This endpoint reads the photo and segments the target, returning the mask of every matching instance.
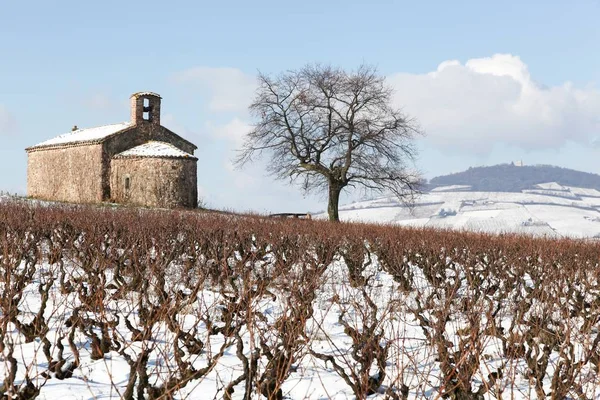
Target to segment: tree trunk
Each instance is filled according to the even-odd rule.
[[[338,183],[334,182],[329,182],[328,210],[329,221],[335,221],[335,222],[339,221],[339,211],[338,213],[339,201],[340,196],[343,186]]]

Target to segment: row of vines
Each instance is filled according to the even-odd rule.
[[[191,212],[58,206],[46,207],[7,201],[0,205],[0,399],[32,399],[53,392],[61,384],[77,387],[91,398],[100,395],[128,399],[213,398],[217,399],[356,398],[406,399],[411,398],[488,399],[513,398],[600,399],[600,245],[592,242],[467,233],[302,220],[285,220]]]

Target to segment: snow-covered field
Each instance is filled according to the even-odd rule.
[[[18,368],[15,383],[23,389],[28,378],[40,399],[98,399],[141,398],[127,389],[131,375],[140,383],[140,360],[151,388],[163,388],[174,378],[179,380],[180,370],[203,371],[185,384],[173,385],[168,395],[149,395],[152,389],[144,391],[143,398],[222,399],[229,386],[231,399],[266,399],[255,391],[244,398],[245,380],[231,384],[244,375],[244,366],[256,353],[254,385],[264,380],[278,355],[289,361],[289,374],[281,387],[281,398],[290,399],[437,399],[460,383],[449,369],[468,381],[469,399],[536,399],[540,390],[550,393],[557,379],[575,379],[562,387],[567,398],[600,399],[600,380],[592,356],[597,350],[592,334],[581,317],[568,318],[567,309],[537,296],[539,292],[552,293],[562,290],[560,278],[540,287],[540,277],[514,276],[511,282],[491,278],[480,283],[470,282],[469,276],[486,275],[483,264],[479,273],[449,262],[444,272],[448,285],[434,286],[424,270],[412,265],[400,276],[391,276],[372,258],[362,269],[363,284],[353,284],[347,263],[340,259],[333,262],[322,276],[308,302],[313,310],[304,315],[301,294],[280,290],[275,282],[264,295],[231,291],[231,299],[216,290],[216,284],[182,272],[181,266],[169,267],[163,287],[170,294],[181,293],[191,297],[167,300],[173,320],[162,317],[145,333],[140,298],[159,304],[156,282],[151,281],[144,294],[134,291],[120,294],[109,272],[101,274],[108,279],[97,310],[87,308],[81,298],[87,296],[59,282],[63,266],[43,264],[32,277],[18,301],[19,323],[36,327],[35,318],[42,314],[48,329],[29,341],[11,322],[6,325],[0,375],[6,379],[13,359]],[[382,379],[376,393],[357,397],[349,384],[361,380],[361,371],[365,379]],[[582,288],[597,283],[597,277],[583,273],[578,286],[586,301],[594,301],[594,292]],[[73,265],[63,265],[72,275],[70,280],[88,282],[83,270]],[[580,363],[574,375],[562,370],[564,363]],[[49,288],[45,311],[39,312],[43,291]],[[539,365],[544,377],[536,381],[532,365]],[[51,361],[45,356],[41,336],[47,340]],[[233,312],[233,320],[226,322],[227,311]],[[233,276],[232,280],[243,286],[242,278]],[[408,291],[401,283],[410,281],[412,288]],[[305,334],[289,331],[300,326]],[[308,286],[297,290],[311,294]],[[49,366],[58,361],[59,366],[50,371]],[[106,339],[106,350],[99,351]],[[286,343],[292,337],[297,343]],[[18,273],[26,273],[23,265]],[[222,332],[235,331],[231,336]]]
[[[149,350],[148,371],[151,384],[164,384],[177,369],[173,346],[176,334],[165,324],[156,324],[145,341],[134,341],[125,320],[140,328],[137,304],[138,298],[134,291],[120,300],[110,301],[103,312],[86,312],[82,318],[94,319],[100,323],[119,322],[109,330],[114,342],[126,343],[128,348],[113,349],[100,358],[93,356],[90,336],[102,337],[102,330],[92,324],[89,334],[78,332],[68,323],[76,308],[82,306],[75,293],[65,297],[58,284],[51,290],[45,314],[51,332],[46,335],[52,345],[52,357],[58,359],[56,343],[64,343],[64,360],[63,371],[68,371],[76,358],[66,339],[73,330],[79,366],[74,368],[70,377],[57,377],[57,373],[48,373],[48,363],[42,350],[43,344],[39,339],[29,342],[13,328],[9,333],[13,339],[8,341],[15,350],[14,356],[18,364],[17,382],[24,382],[26,373],[36,387],[42,386],[39,399],[117,399],[124,396],[130,375],[130,366],[125,357],[129,356],[134,360],[145,350]],[[182,358],[199,370],[208,365],[211,359],[219,360],[209,372],[173,394],[175,398],[204,399],[222,398],[225,387],[243,373],[242,362],[236,353],[237,345],[224,335],[209,334],[206,323],[211,316],[217,326],[222,327],[221,314],[228,300],[208,286],[206,281],[207,287],[186,303],[188,309],[177,316],[181,327],[191,331],[196,325],[195,338],[205,346],[199,354],[193,355],[185,345],[181,345]],[[338,261],[327,272],[314,302],[314,316],[307,324],[307,332],[313,348],[320,353],[347,356],[353,343],[338,320],[342,312],[347,315],[350,326],[360,321],[365,314],[356,308],[366,306],[360,290],[348,286],[347,270]],[[411,338],[410,352],[406,354],[395,343],[388,373],[400,380],[405,373],[408,379],[418,379],[405,369],[412,370],[410,355],[422,363],[433,363],[433,356],[423,343],[423,336],[414,321],[398,326],[390,320],[380,320],[388,310],[387,303],[408,297],[395,290],[394,281],[386,274],[373,270],[376,279],[374,286],[366,289],[381,308],[377,319],[373,314],[378,330],[385,330],[388,335]],[[351,390],[328,364],[307,354],[301,345],[293,366],[293,371],[282,387],[286,399],[353,399]],[[272,289],[273,301],[256,296],[253,308],[265,320],[257,319],[256,326],[245,325],[239,333],[248,359],[263,341],[273,346],[280,340],[272,324],[291,310],[288,294]],[[41,300],[38,285],[47,285],[50,276],[60,276],[59,267],[45,264],[25,291],[19,305],[21,311],[19,320],[24,324],[31,323],[40,308]],[[170,271],[175,278],[168,283],[170,289],[174,286],[189,287],[194,285],[193,278],[179,276],[180,271]],[[231,399],[244,399],[244,383],[236,385]],[[6,377],[11,362],[4,357],[0,365],[0,377]],[[432,388],[423,387],[414,391],[421,397],[434,393]],[[259,376],[269,364],[263,356],[258,363]],[[336,293],[340,300],[333,304],[330,299]],[[75,275],[84,272],[74,268]],[[258,393],[250,398],[262,398]]]
[[[585,238],[600,237],[600,192],[592,189],[565,187],[553,182],[539,185],[535,188],[521,193],[495,192],[477,192],[465,191],[469,187],[459,186],[441,187],[418,197],[413,207],[407,207],[393,197],[388,197],[354,203],[340,207],[340,218],[345,221],[387,223],[419,227],[445,228],[493,233],[514,233],[531,234],[537,236]],[[324,217],[323,213],[316,217]]]
[[[585,241],[537,241],[530,239],[382,228],[335,224],[326,235],[319,221],[248,219],[186,213],[92,209],[54,210],[52,205],[23,202],[0,220],[0,399],[83,399],[368,399],[391,400],[422,399],[600,399],[600,287],[597,243]],[[543,236],[597,236],[599,197],[587,189],[547,187],[553,194],[437,191],[421,197],[414,208],[403,208],[391,198],[377,199],[343,208],[342,218],[490,232],[517,232]],[[37,232],[35,221],[46,226]]]

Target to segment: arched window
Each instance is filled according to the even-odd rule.
[[[130,177],[128,176],[126,176],[124,182],[125,190],[127,193],[130,189]]]

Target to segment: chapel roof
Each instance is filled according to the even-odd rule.
[[[150,141],[117,154],[112,158],[188,158],[197,160],[197,158],[190,154],[166,142],[154,141]]]
[[[37,144],[26,149],[27,150],[45,147],[50,147],[61,146],[69,144],[75,144],[100,142],[107,137],[125,130],[135,125],[130,122],[119,123],[84,129],[78,129],[55,137]]]
[[[160,124],[160,113],[154,116],[150,111],[147,119],[143,114],[147,111],[147,106],[142,102],[137,100],[141,97],[156,97],[151,101],[160,108],[161,98],[159,94],[147,91],[143,91],[132,94],[131,113],[132,117],[132,121],[84,129],[76,129],[72,131],[42,142],[30,147],[26,148],[26,151],[33,151],[100,143],[112,136],[124,132],[141,124],[147,124],[144,126],[153,126],[160,125],[161,133],[171,136],[186,143],[195,149],[198,147]]]

